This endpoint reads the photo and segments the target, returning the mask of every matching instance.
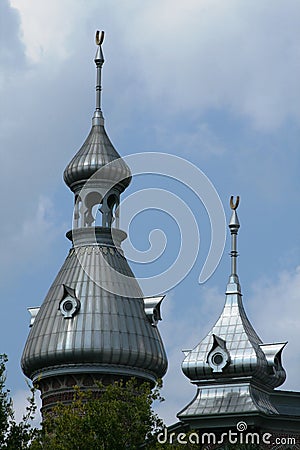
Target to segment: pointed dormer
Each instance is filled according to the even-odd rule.
[[[240,225],[236,210],[239,203],[239,196],[234,204],[232,196],[230,203],[232,211],[229,227],[231,235],[231,271],[226,290],[226,298],[224,307],[220,317],[204,339],[190,351],[185,351],[185,357],[182,364],[183,373],[199,388],[196,397],[178,416],[183,422],[190,416],[201,415],[243,413],[259,411],[269,414],[276,414],[277,410],[270,401],[269,395],[273,388],[280,386],[285,380],[286,375],[281,363],[281,353],[287,343],[271,344],[263,344],[250,322],[244,309],[240,284],[237,269],[237,238]]]

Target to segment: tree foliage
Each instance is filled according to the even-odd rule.
[[[153,401],[161,399],[158,386],[153,391],[148,383],[139,384],[132,378],[125,383],[119,382],[106,386],[99,384],[101,392],[99,398],[93,398],[91,392],[82,391],[75,387],[73,402],[68,405],[58,404],[45,416],[40,436],[31,447],[35,450],[41,449],[46,450],[117,450],[145,448],[155,448],[155,434],[162,430],[162,422],[152,409]]]
[[[29,449],[32,441],[37,435],[38,432],[36,428],[32,426],[32,421],[34,418],[36,410],[35,397],[34,399],[35,391],[34,387],[30,389],[31,394],[28,400],[28,405],[22,419],[19,423],[16,422],[12,399],[11,399],[9,390],[6,389],[6,367],[7,357],[3,353],[0,357],[0,450],[18,450]]]
[[[26,411],[20,423],[16,422],[12,399],[9,392],[6,388],[6,363],[8,358],[4,355],[0,355],[0,450],[115,450],[138,449],[153,450],[157,449],[171,450],[183,448],[188,449],[199,449],[202,445],[192,444],[187,438],[187,442],[184,446],[174,439],[170,442],[161,443],[157,438],[158,434],[166,432],[163,422],[154,412],[152,408],[154,401],[161,400],[159,383],[152,391],[149,383],[140,384],[134,378],[125,383],[119,382],[106,386],[99,384],[100,394],[96,399],[90,391],[81,391],[78,387],[74,387],[74,397],[72,402],[66,405],[59,403],[49,412],[45,416],[40,430],[36,429],[32,424],[37,408],[35,402],[35,389],[31,388]],[[213,446],[214,450],[256,450],[258,446],[244,445],[227,445],[221,447]],[[190,432],[185,436],[189,437]]]

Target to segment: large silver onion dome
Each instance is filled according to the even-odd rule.
[[[105,130],[104,125],[93,125],[89,134],[86,140],[80,149],[67,166],[64,172],[64,180],[73,192],[80,190],[87,180],[95,174],[101,168],[101,178],[103,178],[103,182],[107,182],[113,184],[115,180],[122,180],[117,184],[121,192],[130,184],[131,178],[131,173],[129,167],[122,159],[112,144]],[[105,170],[104,166],[114,161],[116,162],[110,165]]]
[[[71,249],[36,316],[26,343],[21,362],[24,373],[35,382],[53,375],[60,375],[80,372],[81,373],[115,374],[121,377],[132,376],[153,382],[164,375],[167,369],[167,359],[158,329],[150,323],[144,309],[143,295],[120,247],[115,247],[111,244],[90,243],[89,245],[80,245]],[[128,277],[126,283],[122,282],[122,295],[112,294],[120,282],[118,272]],[[109,241],[109,231],[98,228],[99,239]],[[85,232],[87,242],[89,234],[88,228]]]

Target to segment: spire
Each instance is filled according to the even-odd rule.
[[[104,120],[101,109],[101,89],[102,91],[101,82],[101,77],[102,67],[104,62],[104,58],[102,50],[102,45],[104,38],[104,31],[101,31],[101,34],[97,29],[95,40],[98,47],[97,50],[94,61],[96,65],[96,103],[96,107],[92,121],[92,125],[104,125]]]
[[[114,192],[116,201],[112,202],[113,198],[112,196],[109,202],[109,206],[104,206],[104,210],[111,210],[119,201],[120,193],[124,191],[131,181],[131,173],[129,168],[126,163],[122,159],[110,140],[104,128],[104,120],[101,108],[101,75],[104,58],[102,50],[102,45],[104,38],[104,32],[96,31],[96,39],[97,51],[94,59],[96,66],[96,106],[92,121],[92,126],[88,136],[82,146],[69,163],[64,172],[64,179],[68,187],[73,191],[77,198],[80,197],[83,203],[81,190],[85,184],[98,170],[103,169],[101,173],[102,180],[98,179],[98,188],[103,190],[93,197],[101,198],[105,195],[107,183],[116,186],[117,192]],[[85,219],[81,222],[81,226],[91,226],[95,220],[92,216],[90,209],[96,204],[91,204],[90,199],[88,199],[89,210],[86,214]],[[109,216],[107,221],[106,211],[103,216],[105,218],[103,226],[108,226],[107,223],[111,221]],[[108,211],[108,215],[111,216],[111,211]],[[79,213],[76,212],[76,218]]]
[[[231,258],[231,273],[227,287],[226,293],[241,292],[237,270],[237,259],[238,255],[237,246],[237,238],[238,232],[240,225],[236,211],[239,205],[240,198],[238,195],[235,202],[233,200],[233,196],[231,196],[230,201],[230,206],[232,210],[231,218],[229,223],[229,227],[231,234],[231,250],[230,254]]]
[[[218,414],[253,413],[258,412],[271,415],[278,414],[269,392],[283,383],[286,376],[281,359],[281,353],[286,343],[264,344],[255,331],[246,314],[243,304],[237,269],[237,236],[240,226],[236,210],[240,200],[238,195],[234,203],[233,195],[230,200],[230,205],[232,212],[229,227],[231,234],[231,272],[227,286],[225,304],[223,310],[216,323],[204,338],[191,351],[186,351],[182,366],[183,373],[198,387],[197,396],[177,416],[185,423],[192,419]]]
[[[31,328],[22,359],[22,367],[25,374],[38,383],[42,396],[43,411],[49,410],[58,401],[65,403],[72,401],[74,384],[89,390],[97,396],[99,380],[106,384],[134,376],[138,380],[153,383],[164,375],[167,369],[167,358],[156,323],[161,319],[160,308],[162,297],[144,298],[143,293],[128,264],[120,244],[127,236],[118,226],[120,196],[132,180],[130,169],[114,147],[105,130],[101,107],[101,72],[104,59],[101,47],[105,33],[97,31],[96,36],[97,50],[95,60],[97,74],[96,91],[96,107],[90,132],[83,144],[64,170],[64,180],[75,196],[72,230],[68,231],[67,236],[73,244],[64,263],[40,308],[30,308]]]

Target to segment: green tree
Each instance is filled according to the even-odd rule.
[[[70,405],[57,404],[44,418],[40,435],[31,446],[33,450],[41,449],[46,450],[117,450],[145,448],[156,448],[156,441],[155,434],[162,430],[163,424],[161,420],[153,411],[152,405],[155,400],[162,400],[159,393],[159,385],[153,391],[148,383],[138,384],[136,380],[132,379],[125,383],[119,382],[106,386],[99,384],[100,392],[99,398],[94,398],[91,393],[75,388],[73,401]]]
[[[8,431],[9,425],[9,419],[11,415],[12,408],[11,401],[9,397],[9,393],[5,387],[5,365],[7,361],[6,355],[0,355],[0,442],[2,446]]]
[[[119,382],[106,386],[99,384],[100,394],[98,398],[93,397],[92,392],[82,391],[75,386],[73,401],[68,405],[58,404],[43,418],[42,429],[38,430],[31,425],[37,409],[35,402],[35,389],[31,387],[26,410],[20,423],[16,422],[10,391],[6,389],[6,355],[0,355],[0,450],[98,450],[129,450],[142,449],[149,450],[162,449],[167,450],[182,449],[183,445],[173,439],[172,443],[168,442],[160,444],[157,439],[157,434],[165,431],[163,421],[152,411],[153,401],[161,401],[160,390],[160,383],[152,390],[149,383],[139,384],[133,378],[126,383]],[[232,446],[227,444],[214,450],[258,450],[257,446],[246,445]],[[189,440],[184,446],[185,449],[200,449],[206,447],[191,444]]]
[[[6,389],[6,370],[7,356],[3,354],[0,357],[0,450],[18,450],[29,449],[32,441],[37,434],[37,429],[31,425],[35,415],[36,410],[35,397],[35,389],[31,387],[31,395],[28,399],[28,405],[22,419],[19,423],[16,422],[12,399],[11,399],[9,390]]]

